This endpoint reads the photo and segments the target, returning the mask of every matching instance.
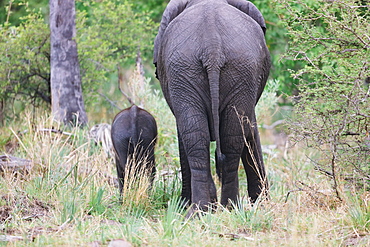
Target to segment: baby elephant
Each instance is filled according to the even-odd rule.
[[[125,177],[131,179],[130,175],[139,175],[136,173],[147,174],[150,178],[150,183],[153,183],[155,172],[155,163],[154,148],[156,143],[157,133],[157,125],[153,116],[145,110],[135,105],[132,106],[119,112],[115,117],[112,124],[111,131],[113,146],[115,150],[117,174],[119,181],[119,185],[120,195],[122,195]]]

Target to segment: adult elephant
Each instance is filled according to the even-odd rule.
[[[249,198],[253,201],[267,188],[267,183],[255,113],[255,106],[261,95],[268,77],[270,66],[270,56],[264,39],[265,23],[261,13],[251,2],[243,0],[171,0],[164,12],[154,46],[154,63],[157,68],[156,72],[166,100],[176,118],[182,178],[182,197],[194,205],[194,209],[199,208],[205,210],[210,203],[217,201],[216,189],[210,171],[210,141],[216,141],[216,168],[222,184],[221,203],[226,206],[231,201],[236,202],[239,191],[238,172],[239,162],[241,157],[247,176]]]

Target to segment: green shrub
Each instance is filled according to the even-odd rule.
[[[147,12],[136,13],[130,1],[102,0],[104,1],[77,1],[76,25],[77,31],[76,35],[81,72],[83,93],[86,107],[93,106],[99,96],[100,89],[104,87],[112,74],[117,74],[117,65],[132,64],[137,55],[139,49],[144,58],[151,56],[156,29],[156,25],[149,17]],[[21,23],[16,26],[8,22],[0,23],[0,108],[4,109],[8,119],[13,119],[12,111],[16,111],[15,116],[28,105],[48,107],[51,103],[50,88],[50,45],[48,19],[40,10],[27,8],[28,4],[24,3],[27,15],[21,17]],[[9,16],[13,14],[8,7]]]
[[[281,17],[287,28],[290,36],[290,48],[286,58],[306,64],[302,69],[292,71],[292,75],[299,80],[299,95],[294,98],[295,104],[295,117],[291,122],[290,126],[296,140],[305,140],[309,146],[320,152],[320,156],[311,160],[315,168],[326,175],[332,180],[337,197],[341,198],[343,186],[347,184],[362,186],[369,188],[370,175],[369,164],[370,160],[369,133],[370,116],[369,89],[368,83],[363,83],[369,80],[369,55],[370,41],[368,36],[370,32],[369,17],[369,5],[361,4],[357,1],[351,0],[328,1],[322,0],[317,1],[303,0],[299,1],[287,0],[275,0],[280,8]]]

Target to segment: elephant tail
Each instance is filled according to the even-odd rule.
[[[134,146],[137,145],[137,144],[139,140],[139,134],[141,134],[136,132],[138,132],[137,128],[137,124],[138,114],[139,109],[134,103],[131,107],[130,111],[131,123],[131,130],[132,132],[131,137],[131,141],[132,145],[134,145],[133,148],[135,148]]]
[[[207,70],[210,88],[211,100],[212,113],[213,119],[214,129],[214,133],[216,144],[216,151],[217,159],[218,166],[225,159],[225,155],[221,153],[220,132],[220,127],[219,106],[219,87],[220,83],[219,80],[220,74],[219,70],[215,69],[212,69],[208,68]],[[218,167],[217,170],[219,170]]]

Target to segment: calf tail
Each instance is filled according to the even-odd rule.
[[[137,125],[138,115],[139,108],[134,104],[131,107],[130,111],[131,123],[132,132],[131,135],[131,142],[134,146],[133,147],[138,144],[140,133],[138,133]]]

